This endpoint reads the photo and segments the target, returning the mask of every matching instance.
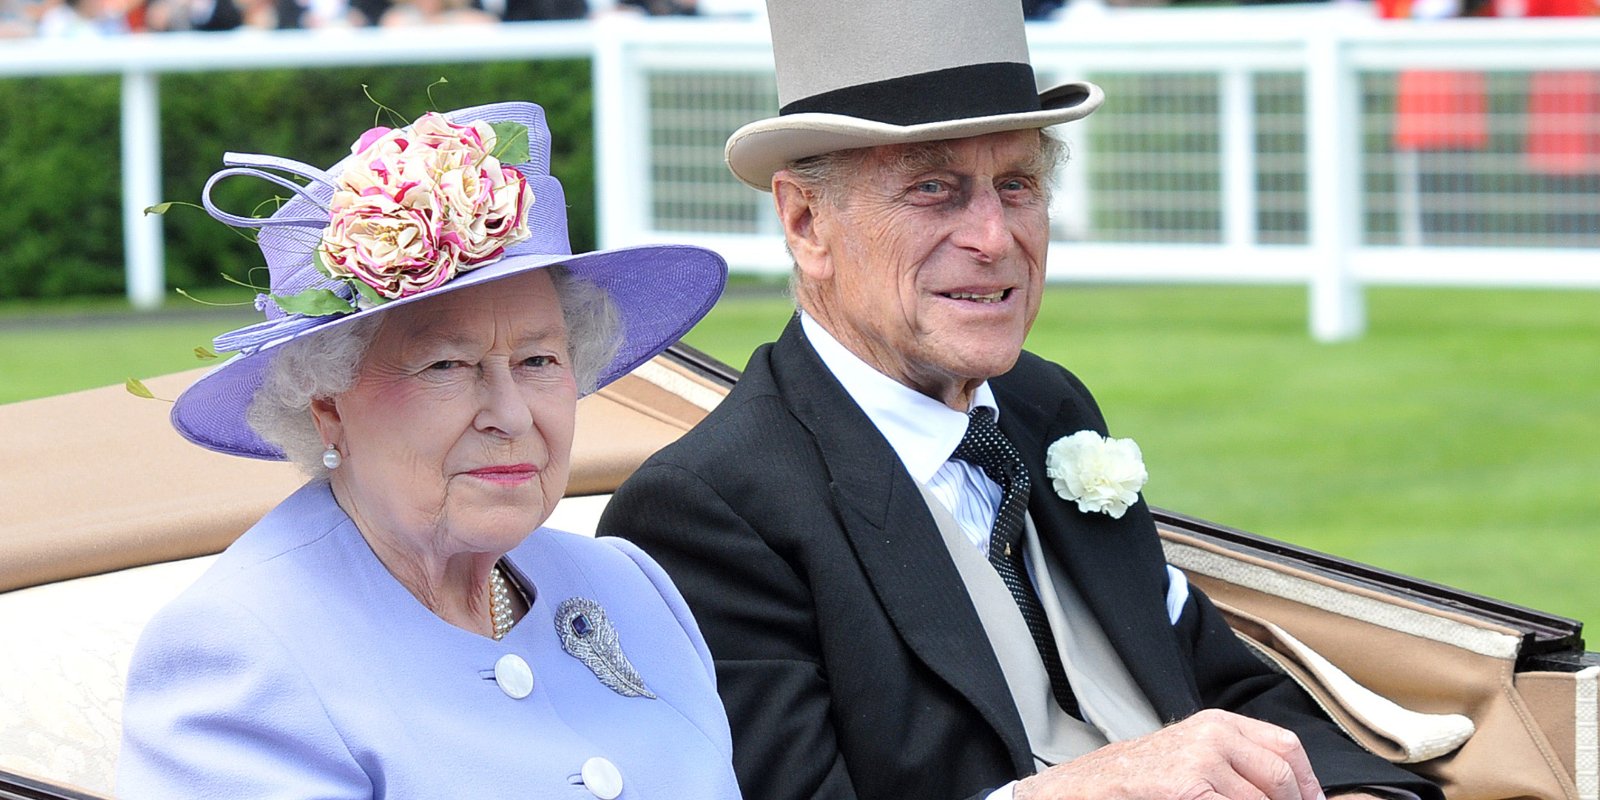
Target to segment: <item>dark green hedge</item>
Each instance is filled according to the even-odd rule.
[[[374,123],[376,108],[360,88],[409,119],[431,108],[445,110],[503,100],[532,100],[546,109],[554,143],[553,170],[566,189],[574,251],[594,248],[593,157],[589,62],[572,61],[164,75],[160,82],[163,199],[196,203],[206,178],[220,167],[224,151],[274,154],[326,168],[345,155],[356,136]],[[0,298],[40,298],[122,293],[124,286],[120,189],[119,78],[113,75],[0,80],[0,233]],[[168,287],[211,287],[222,283],[221,272],[242,279],[263,261],[253,243],[196,208],[175,207],[164,218]],[[238,178],[220,185],[216,197],[224,207],[241,214],[283,190]],[[433,87],[431,106],[426,87],[443,75],[449,83]]]

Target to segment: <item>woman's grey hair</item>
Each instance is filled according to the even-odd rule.
[[[321,456],[327,445],[319,436],[309,409],[313,399],[336,397],[354,386],[365,353],[381,323],[381,315],[374,315],[283,345],[275,354],[247,412],[247,422],[264,440],[282,450],[288,459],[315,477],[326,473]],[[547,268],[561,305],[569,344],[569,359],[580,394],[593,392],[602,370],[611,362],[622,344],[623,327],[619,311],[605,291],[558,265]]]

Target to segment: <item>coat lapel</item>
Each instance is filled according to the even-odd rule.
[[[1035,404],[1025,392],[1007,392],[1000,383],[992,383],[1001,406],[1000,427],[1018,448],[1029,471],[1032,483],[1029,509],[1045,547],[1052,549],[1105,631],[1111,643],[1159,715],[1168,722],[1184,717],[1198,709],[1198,692],[1191,680],[1177,679],[1190,673],[1173,635],[1161,635],[1171,627],[1165,607],[1165,576],[1148,565],[1165,562],[1146,503],[1142,499],[1118,520],[1101,513],[1080,513],[1075,503],[1057,496],[1046,473],[1045,454],[1050,442],[1085,428],[1105,434],[1100,417],[1081,396],[1051,397],[1045,405]]]
[[[773,347],[771,359],[776,383],[786,404],[813,436],[826,465],[837,518],[882,606],[906,644],[926,665],[969,701],[1004,741],[1021,775],[1033,770],[1025,732],[992,650],[988,648],[981,622],[923,498],[891,447],[824,365],[804,337],[796,317]]]

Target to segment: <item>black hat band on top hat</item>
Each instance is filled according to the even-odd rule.
[[[1042,110],[1033,70],[1027,63],[991,62],[966,65],[844,87],[796,100],[780,108],[780,116],[804,113],[836,114],[900,126],[904,126],[1038,111]]]

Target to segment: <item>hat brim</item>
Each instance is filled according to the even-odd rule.
[[[726,260],[711,250],[686,245],[646,245],[572,255],[536,254],[513,256],[460,275],[435,289],[346,315],[268,343],[251,352],[238,354],[201,377],[178,397],[171,412],[171,423],[183,437],[203,447],[227,454],[267,460],[284,460],[283,451],[261,439],[245,419],[250,400],[260,388],[275,353],[284,345],[410,303],[423,302],[466,287],[488,283],[559,264],[576,277],[596,285],[609,295],[621,318],[621,342],[615,357],[600,371],[595,388],[601,388],[644,363],[681,338],[712,308],[726,284]]]
[[[1089,82],[1072,82],[1055,87],[1040,94],[1041,110],[932,122],[902,126],[838,114],[818,113],[798,113],[761,120],[743,126],[731,135],[724,150],[728,167],[739,180],[756,189],[770,192],[772,176],[792,161],[842,150],[962,138],[1009,131],[1043,128],[1083,118],[1100,106],[1105,96],[1099,87]]]

